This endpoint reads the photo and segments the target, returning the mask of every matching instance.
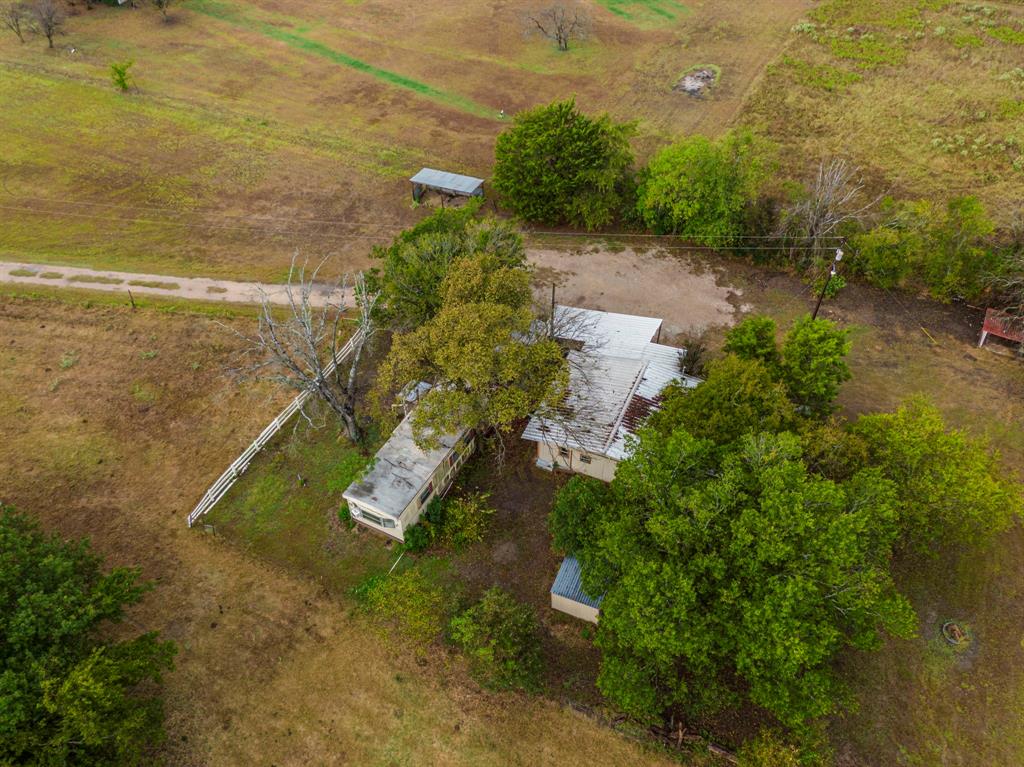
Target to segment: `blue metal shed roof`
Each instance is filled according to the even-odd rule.
[[[429,168],[423,168],[409,180],[414,183],[445,191],[467,195],[472,195],[479,190],[484,183],[483,179],[446,172]]]
[[[604,595],[595,599],[584,593],[580,578],[580,564],[574,556],[567,556],[563,561],[551,589],[551,593],[594,608],[599,608]]]

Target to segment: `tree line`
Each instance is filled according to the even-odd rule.
[[[655,153],[644,167],[637,167],[629,140],[636,134],[636,123],[617,123],[607,115],[587,116],[569,99],[522,112],[497,139],[493,182],[503,204],[526,222],[544,225],[569,225],[595,231],[617,224],[629,230],[676,236],[695,245],[743,254],[759,263],[786,265],[802,273],[817,274],[841,244],[852,253],[846,270],[877,286],[925,291],[938,300],[975,299],[984,296],[1024,319],[1024,226],[1001,231],[975,196],[959,196],[940,201],[871,197],[859,169],[840,159],[824,159],[814,177],[805,183],[778,176],[777,147],[748,128],[735,129],[715,140],[698,134],[682,137]]]

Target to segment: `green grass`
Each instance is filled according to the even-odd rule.
[[[77,275],[73,275],[67,279],[70,282],[97,284],[117,285],[125,283],[122,278],[114,278],[101,275],[96,275],[81,274]]]
[[[782,65],[791,69],[796,79],[804,86],[814,88],[819,88],[830,92],[841,91],[862,80],[862,75],[829,65],[817,65],[787,55],[782,58]]]
[[[45,271],[39,274],[39,276],[44,279],[62,279],[64,275],[62,273],[53,271]]]
[[[223,535],[263,558],[319,578],[336,593],[347,590],[373,573],[386,572],[398,554],[385,546],[385,540],[359,527],[349,530],[338,523],[337,516],[343,490],[364,468],[370,459],[349,443],[336,423],[330,421],[321,429],[311,429],[303,422],[295,432],[290,424],[285,426],[280,436],[255,459],[249,469],[204,520]],[[235,456],[224,456],[226,466]]]
[[[1024,30],[1017,29],[1009,26],[990,27],[986,30],[988,35],[1002,42],[1014,45],[1024,45]]]
[[[284,43],[298,50],[319,56],[373,77],[388,84],[478,116],[495,119],[497,110],[480,104],[464,96],[443,90],[398,73],[368,63],[299,33],[285,29],[272,23],[249,18],[236,7],[216,0],[189,0],[187,6],[193,10],[224,22],[247,28]]]
[[[614,14],[629,21],[640,24],[650,24],[654,25],[670,23],[691,12],[686,6],[675,0],[597,0],[600,4]]]
[[[23,268],[17,268],[9,271],[8,274],[12,276],[19,277],[33,277],[37,275],[37,271]]]
[[[128,285],[135,286],[169,290],[176,290],[181,287],[179,283],[162,281],[148,280],[129,280]]]

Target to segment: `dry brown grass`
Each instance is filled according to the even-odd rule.
[[[175,23],[163,24],[154,10],[100,6],[71,18],[64,47],[52,54],[9,35],[0,35],[0,141],[4,146],[4,186],[0,188],[0,249],[19,260],[65,262],[138,272],[280,280],[295,249],[314,257],[333,253],[336,271],[364,265],[369,249],[415,219],[405,179],[424,164],[488,177],[494,138],[504,125],[497,116],[575,94],[582,108],[640,121],[639,154],[644,155],[683,130],[719,131],[731,121],[750,85],[781,45],[805,0],[728,0],[700,5],[663,26],[639,26],[597,7],[593,39],[562,55],[545,41],[525,38],[516,4],[381,0],[372,4],[352,3],[190,0],[171,11]],[[699,101],[670,90],[681,72],[704,61],[722,66],[723,76],[710,98]],[[341,54],[439,91],[436,98],[344,64]],[[109,63],[133,58],[138,90],[119,94],[109,82]]]
[[[830,13],[808,14],[818,27],[792,33],[785,57],[770,68],[748,104],[742,119],[761,128],[782,146],[783,168],[798,177],[806,177],[820,159],[836,155],[850,158],[864,169],[876,189],[899,196],[924,197],[942,200],[954,195],[977,194],[1003,224],[1019,211],[1024,182],[1024,132],[1020,123],[1024,100],[1024,46],[995,40],[987,30],[993,26],[1024,25],[1024,8],[1018,3],[982,3],[856,0],[828,0],[820,9],[846,8],[829,24]],[[836,54],[827,41],[830,32],[855,53],[861,34],[888,45],[875,66]],[[922,6],[931,7],[918,14],[897,15],[897,11]]]
[[[46,526],[68,536],[88,535],[111,564],[139,564],[158,587],[128,619],[131,630],[159,629],[182,648],[167,686],[170,764],[188,765],[428,764],[456,765],[665,763],[617,734],[549,701],[479,693],[457,664],[434,655],[423,669],[400,647],[387,647],[340,602],[326,596],[316,581],[265,565],[212,537],[185,528],[183,515],[224,463],[259,430],[278,402],[264,391],[236,388],[220,372],[232,338],[201,315],[189,315],[51,300],[16,298],[0,294],[0,464],[0,498],[40,517]],[[57,363],[69,348],[77,350],[77,364],[65,370]],[[137,385],[153,394],[144,402],[132,396]],[[140,352],[154,349],[160,353],[144,360]]]

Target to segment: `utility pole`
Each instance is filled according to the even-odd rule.
[[[812,317],[812,321],[816,319],[831,280],[837,275],[837,267],[843,256],[843,251],[837,248],[835,257],[832,263],[830,271],[819,295]]]
[[[549,338],[553,340],[555,335],[555,313],[556,305],[555,300],[556,284],[553,282],[551,286],[551,303],[550,308],[549,331]]]

